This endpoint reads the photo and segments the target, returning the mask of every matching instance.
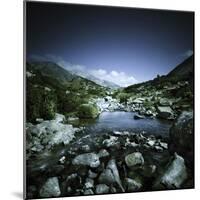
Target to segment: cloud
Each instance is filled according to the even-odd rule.
[[[126,87],[133,84],[137,83],[137,80],[132,76],[127,75],[125,72],[119,72],[114,70],[109,72],[109,71],[106,70],[101,68],[97,69],[92,69],[87,67],[83,65],[75,64],[73,64],[64,60],[62,57],[53,55],[51,54],[46,54],[45,56],[33,55],[31,55],[31,58],[36,60],[45,61],[51,61],[56,63],[60,66],[71,72],[79,75],[86,78],[92,75],[94,77],[98,79],[111,82],[116,84],[122,87]]]
[[[189,56],[193,55],[193,50],[189,49],[190,50],[185,51],[182,55],[187,58],[187,57],[191,57]]]
[[[102,80],[106,80],[107,81],[112,82],[122,87],[125,87],[136,83],[137,81],[133,76],[129,76],[124,72],[119,72],[115,71],[107,72],[106,70],[102,69],[99,69],[95,70],[91,70],[90,73],[94,76]]]

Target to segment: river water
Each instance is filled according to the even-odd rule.
[[[113,112],[105,112],[101,113],[97,119],[93,120],[85,120],[80,122],[80,124],[85,126],[86,128],[86,132],[93,134],[98,133],[96,134],[103,133],[113,131],[129,131],[138,133],[139,132],[143,132],[147,134],[160,135],[164,136],[162,137],[167,137],[169,132],[169,128],[171,127],[171,122],[166,120],[161,120],[156,118],[154,119],[148,117],[144,119],[134,119],[134,117],[135,113],[133,112],[117,111]]]

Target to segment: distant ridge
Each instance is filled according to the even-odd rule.
[[[167,75],[167,77],[182,76],[187,77],[185,76],[189,76],[189,75],[194,73],[194,56],[192,55],[176,67],[170,72]]]

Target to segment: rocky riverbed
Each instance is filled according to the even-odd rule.
[[[27,124],[27,192],[28,198],[38,198],[85,195],[112,193],[131,192],[184,188],[192,188],[194,183],[193,176],[193,112],[183,112],[177,119],[171,128],[169,137],[163,137],[160,135],[146,134],[142,132],[120,131],[116,130],[92,135],[87,133],[86,129],[81,127],[77,128],[67,124],[64,116],[57,114],[54,120],[39,121],[37,124]]]

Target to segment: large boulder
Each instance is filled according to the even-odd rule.
[[[130,154],[129,154],[125,157],[125,161],[126,165],[130,168],[141,167],[144,163],[144,159],[141,153],[139,152],[135,152]]]
[[[175,153],[174,155],[174,159],[170,162],[168,166],[161,176],[157,179],[153,187],[155,189],[173,189],[180,188],[184,182],[187,178],[187,174],[186,167],[184,161],[184,160],[182,157]]]
[[[97,107],[95,105],[89,104],[83,104],[81,105],[80,105],[78,113],[78,116],[81,118],[95,118],[99,115],[99,111]]]
[[[166,106],[158,106],[157,108],[158,116],[159,118],[166,119],[173,119],[174,117],[174,113],[172,109],[170,108],[172,107]]]
[[[119,174],[116,163],[117,162],[113,159],[111,159],[108,163],[105,170],[101,173],[98,180],[100,184],[101,183],[110,184],[117,183],[120,188],[121,188],[122,192],[124,192],[124,188],[123,188]]]
[[[169,149],[172,153],[176,152],[182,156],[183,156],[186,162],[189,166],[193,166],[194,160],[194,131],[193,112],[188,112],[184,111],[177,119],[174,123],[170,129],[169,138],[170,138],[169,145]]]
[[[52,197],[56,197],[60,196],[61,193],[59,185],[58,179],[57,177],[53,177],[48,179],[47,180],[44,184],[40,190],[40,197],[48,198]]]
[[[72,160],[72,164],[75,165],[81,165],[90,166],[92,168],[97,168],[100,164],[99,156],[97,154],[93,153],[84,153],[86,154],[82,154],[77,156]]]
[[[109,192],[109,187],[105,184],[98,184],[97,186],[96,184],[96,188],[95,193],[98,194],[104,194]]]
[[[46,120],[41,122],[41,123],[34,125],[28,125],[26,130],[27,134],[27,150],[31,151],[32,152],[40,152],[43,150],[48,149],[58,144],[65,144],[65,145],[72,141],[75,137],[75,133],[80,130],[77,128],[75,128],[71,125],[62,123],[64,119],[65,119],[63,115],[57,114],[54,120]]]

